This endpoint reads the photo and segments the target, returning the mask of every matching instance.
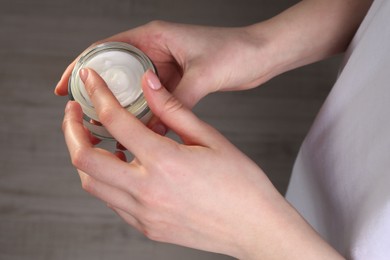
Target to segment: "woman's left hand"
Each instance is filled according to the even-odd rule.
[[[114,137],[136,157],[130,164],[107,151],[94,146],[82,123],[82,109],[76,102],[70,101],[65,110],[63,129],[73,165],[77,168],[84,189],[103,201],[128,223],[151,239],[229,255],[240,258],[270,257],[280,253],[280,238],[286,238],[290,241],[297,241],[307,248],[296,224],[303,225],[303,230],[316,237],[315,233],[308,226],[280,195],[260,168],[236,148],[217,131],[199,119],[175,98],[162,86],[156,75],[149,71],[143,76],[143,90],[149,105],[156,116],[182,138],[183,144],[178,143],[149,129],[131,114],[121,107],[104,82],[94,70],[83,69],[80,74],[102,123]],[[313,242],[309,235],[307,241]]]

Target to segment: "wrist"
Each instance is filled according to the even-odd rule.
[[[336,250],[325,241],[321,237],[287,201],[276,189],[264,173],[261,171],[257,174],[260,178],[255,182],[257,189],[246,189],[244,193],[245,200],[241,200],[239,212],[232,220],[229,225],[225,225],[224,236],[224,250],[218,251],[242,260],[273,259],[343,259]]]
[[[266,21],[250,25],[244,28],[247,34],[249,39],[247,42],[248,48],[253,49],[253,60],[257,63],[253,65],[257,70],[256,81],[253,86],[259,85],[288,70],[288,66],[294,59],[293,53],[289,52],[284,53],[283,50],[285,48],[279,39],[280,35],[274,31],[275,28],[271,25],[269,21]]]
[[[259,203],[260,207],[258,209],[257,219],[252,219],[254,225],[246,230],[247,237],[241,242],[240,260],[277,259],[344,259],[338,252],[322,239],[319,235],[282,196],[275,193],[268,198],[269,202],[265,202]]]
[[[311,50],[307,42],[303,41],[303,38],[299,36],[299,30],[294,29],[285,15],[282,14],[271,19],[245,27],[245,29],[250,36],[253,42],[257,47],[255,53],[255,60],[263,62],[257,65],[263,69],[259,72],[258,79],[259,83],[262,83],[285,72],[324,58],[330,55],[315,53],[315,51]],[[315,54],[319,57],[314,57]]]
[[[321,1],[306,1],[302,1],[269,20],[246,27],[248,33],[255,41],[263,43],[258,50],[256,59],[266,62],[264,71],[261,76],[269,79],[284,72],[321,60],[342,52],[346,49],[370,5],[373,0],[351,1],[341,1],[337,0]]]

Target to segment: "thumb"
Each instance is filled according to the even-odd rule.
[[[172,93],[182,104],[191,109],[204,97],[210,93],[205,86],[205,81],[201,78],[202,73],[198,70],[193,69],[186,72],[183,76],[178,84]]]
[[[187,108],[191,109],[205,96],[211,92],[208,90],[212,88],[207,88],[205,82],[202,77],[202,72],[199,70],[188,70],[183,76],[178,84],[172,92],[173,95]],[[165,135],[167,131],[167,127],[163,124],[159,118],[154,115],[148,124],[148,126],[154,131],[162,135]]]
[[[166,125],[181,137],[185,144],[194,144],[206,146],[209,144],[218,140],[220,135],[216,130],[201,120],[196,116],[180,101],[165,89],[156,75],[149,69],[144,75],[142,80],[143,90],[148,104],[155,116],[156,116]]]

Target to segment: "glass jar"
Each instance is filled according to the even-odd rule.
[[[83,124],[96,136],[103,139],[114,139],[104,126],[100,122],[92,103],[79,76],[80,69],[87,67],[95,70],[106,82],[110,89],[124,108],[135,116],[145,124],[149,121],[152,115],[142,92],[141,80],[144,73],[149,69],[156,73],[155,67],[149,58],[140,50],[133,46],[126,43],[118,42],[107,42],[88,49],[82,53],[73,70],[69,79],[68,86],[69,98],[76,101],[81,105],[83,112]],[[112,87],[109,83],[113,83]]]

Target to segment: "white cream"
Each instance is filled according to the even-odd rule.
[[[142,92],[141,83],[141,79],[144,72],[144,69],[141,63],[133,56],[127,53],[120,51],[113,50],[100,53],[92,58],[83,65],[85,67],[94,69],[104,80],[121,105],[126,107],[133,103],[138,98]],[[84,85],[80,79],[80,92],[90,106],[93,106]]]

